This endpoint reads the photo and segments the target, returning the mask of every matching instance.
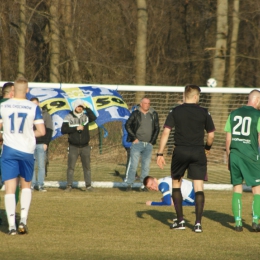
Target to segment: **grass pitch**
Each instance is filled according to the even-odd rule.
[[[119,189],[99,188],[92,192],[84,192],[79,189],[74,189],[70,194],[58,189],[51,188],[45,193],[34,191],[28,222],[29,235],[7,236],[7,224],[3,209],[4,205],[3,200],[4,192],[0,193],[2,201],[0,211],[4,222],[0,228],[0,258],[4,260],[9,259],[95,259],[202,259],[259,259],[260,251],[259,245],[260,233],[251,232],[251,206],[252,194],[247,192],[243,194],[243,213],[244,231],[239,233],[233,230],[234,223],[232,215],[231,204],[232,191],[205,191],[206,201],[202,225],[204,233],[198,234],[192,232],[195,216],[194,207],[183,207],[186,221],[186,230],[170,230],[169,226],[176,215],[172,207],[154,207],[145,205],[146,200],[160,200],[160,192],[126,192]]]

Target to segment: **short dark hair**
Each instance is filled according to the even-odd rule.
[[[2,88],[2,95],[3,97],[11,91],[11,89],[14,85],[14,83],[12,82],[8,82],[4,84]]]
[[[32,101],[37,101],[39,104],[39,99],[37,97],[33,97],[29,100]]]
[[[150,176],[146,176],[143,181],[143,185],[146,186],[147,186],[147,184],[149,180],[150,179],[154,179],[154,178]]]
[[[185,96],[185,97],[189,98],[196,93],[197,94],[199,95],[201,91],[200,87],[196,85],[190,84],[185,86],[185,92],[184,90]]]

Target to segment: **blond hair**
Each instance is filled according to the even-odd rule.
[[[28,87],[28,80],[26,78],[22,77],[19,77],[15,80],[14,85],[15,91],[26,91]]]

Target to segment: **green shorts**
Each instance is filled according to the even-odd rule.
[[[248,186],[259,186],[260,184],[260,160],[258,161],[254,161],[247,158],[243,158],[234,153],[231,152],[230,155],[229,161],[229,165],[231,177],[231,184],[234,185],[238,185],[243,183],[244,179],[246,184]]]

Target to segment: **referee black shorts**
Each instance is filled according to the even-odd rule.
[[[171,173],[172,179],[179,179],[184,176],[186,170],[188,170],[188,175],[187,177],[193,180],[204,180],[205,177],[207,172],[207,160],[205,152],[204,146],[190,146],[192,147],[184,146],[176,146],[173,153],[172,158],[171,169]]]

